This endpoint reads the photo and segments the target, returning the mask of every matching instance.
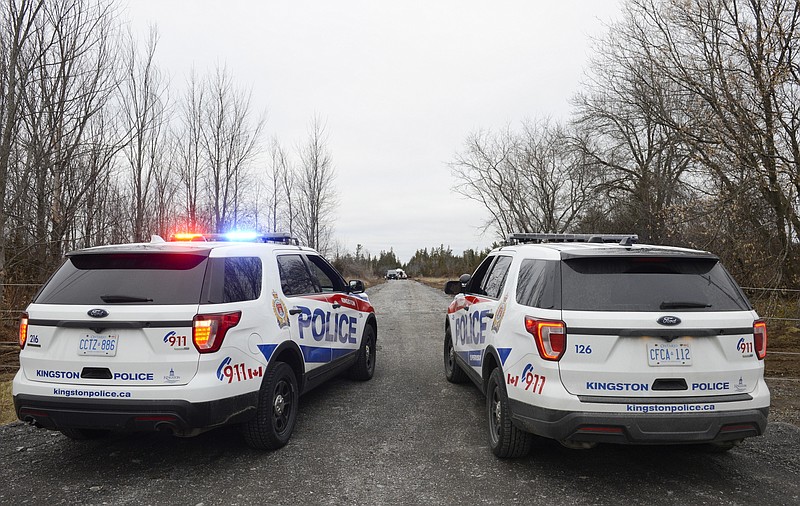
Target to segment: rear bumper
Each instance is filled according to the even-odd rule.
[[[94,400],[71,398],[48,397],[22,394],[14,395],[15,410],[19,419],[47,429],[73,428],[102,429],[127,432],[140,431],[169,430],[178,433],[187,433],[196,429],[206,429],[228,424],[247,421],[255,415],[258,396],[258,391],[238,396],[200,403],[177,400]]]
[[[631,444],[702,443],[729,441],[761,435],[766,431],[769,407],[740,410],[693,413],[688,412],[656,413],[612,413],[572,412],[547,409],[512,400],[510,404],[514,424],[525,431],[553,439],[580,442],[599,442]]]

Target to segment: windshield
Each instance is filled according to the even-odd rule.
[[[669,258],[592,257],[571,259],[562,262],[562,310],[632,311],[730,311],[749,310],[750,306],[738,287],[716,258]]]

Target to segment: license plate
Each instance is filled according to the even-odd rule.
[[[118,335],[96,335],[88,334],[79,339],[78,350],[78,355],[101,356],[115,356],[117,351]]]
[[[649,366],[688,366],[692,365],[692,357],[691,348],[688,343],[647,343],[647,357]]]

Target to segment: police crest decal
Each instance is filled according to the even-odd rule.
[[[505,315],[508,296],[507,293],[502,300],[501,304],[499,306],[493,319],[492,331],[497,332],[500,326]]]
[[[272,305],[276,318],[279,328],[286,328],[290,326],[289,316],[284,302],[280,299],[277,293],[274,291],[272,292],[273,298]]]

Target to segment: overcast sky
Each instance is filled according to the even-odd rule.
[[[445,244],[458,253],[467,248],[483,248],[494,242],[493,232],[482,233],[487,214],[479,205],[455,194],[448,164],[472,131],[517,126],[526,118],[566,119],[570,112],[569,98],[578,90],[592,47],[591,39],[605,32],[607,24],[619,15],[620,0],[404,0],[268,1],[130,0],[125,14],[142,42],[148,26],[154,24],[159,31],[158,63],[169,74],[174,92],[178,93],[193,66],[201,76],[223,63],[239,85],[252,88],[254,108],[267,113],[264,147],[274,135],[290,150],[305,138],[311,118],[317,113],[327,124],[328,144],[336,170],[337,205],[334,236],[349,251],[361,244],[373,254],[392,248],[405,263],[417,249]]]

